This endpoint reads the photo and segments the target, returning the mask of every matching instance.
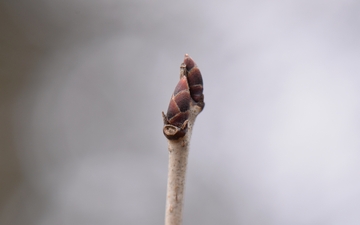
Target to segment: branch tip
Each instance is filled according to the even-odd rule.
[[[164,123],[163,132],[168,141],[169,158],[168,179],[166,207],[165,225],[180,225],[182,220],[182,212],[186,171],[189,148],[189,144],[194,123],[197,116],[203,109],[204,107],[203,83],[200,71],[193,59],[187,54],[185,54],[183,62],[180,67],[180,79],[172,95],[169,105],[167,113],[162,112],[163,119]]]
[[[203,88],[203,82],[201,74],[199,69],[196,64],[188,54],[185,54],[184,60],[180,67],[180,79],[172,95],[166,115],[163,112],[164,126],[164,135],[170,140],[177,139],[184,136],[188,128],[184,126],[185,122],[191,117],[196,117],[203,109],[205,105],[204,101]],[[171,127],[167,126],[171,124]]]

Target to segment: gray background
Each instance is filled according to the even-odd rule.
[[[203,76],[206,107],[196,121],[190,152],[185,201],[184,224],[191,224],[332,225],[358,225],[360,221],[360,88],[360,1],[190,1],[42,0],[2,0],[0,7],[0,225],[37,225],[162,224],[164,216],[167,168],[167,142],[162,133],[161,111],[166,111],[171,94],[178,80],[179,67],[186,52],[197,62]]]

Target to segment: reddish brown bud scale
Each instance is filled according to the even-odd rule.
[[[196,105],[200,107],[200,111],[204,108],[203,83],[200,71],[197,67],[196,63],[186,54],[184,60],[183,64],[181,66],[180,80],[175,88],[175,89],[171,98],[166,116],[163,112],[164,126],[165,124],[163,132],[166,137],[171,140],[175,140],[185,136],[188,126],[188,119],[190,115],[190,105]]]
[[[186,68],[188,71],[192,69],[196,64],[195,63],[192,59],[192,58],[189,57],[188,54],[186,54],[184,60],[184,62],[183,62],[186,66]]]
[[[167,112],[166,116],[168,117],[166,118],[173,118],[176,114],[180,113],[180,111],[176,103],[173,98],[171,98]]]
[[[190,89],[189,88],[187,77],[183,76],[182,76],[179,81],[176,87],[175,88],[173,95],[175,95],[182,91]]]
[[[189,116],[189,112],[181,112],[177,114],[173,117],[168,120],[169,122],[169,124],[179,127],[181,127],[186,120],[187,120]]]
[[[203,102],[204,98],[203,93],[202,95],[203,89],[202,85],[195,85],[190,88],[191,96],[194,101],[198,103],[201,102]]]
[[[175,97],[174,95],[174,99],[181,112],[185,112],[185,111],[189,110],[190,106],[191,97],[189,91],[185,91],[178,93]]]
[[[204,101],[203,90],[203,82],[200,70],[198,68],[195,62],[186,54],[184,59],[184,63],[186,66],[187,71],[187,75],[189,86],[190,94],[193,100],[203,109],[205,105]]]
[[[203,82],[202,77],[200,71],[197,67],[192,68],[190,71],[188,71],[187,79],[188,77],[188,82],[190,87],[194,85],[203,85]]]

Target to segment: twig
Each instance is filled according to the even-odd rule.
[[[204,102],[202,77],[200,71],[193,60],[186,54],[184,60],[180,68],[180,80],[175,88],[166,116],[163,112],[164,126],[163,131],[168,140],[169,159],[167,193],[165,220],[165,225],[180,225],[182,220],[182,213],[185,179],[190,140],[193,127],[196,117],[203,109],[205,104]]]

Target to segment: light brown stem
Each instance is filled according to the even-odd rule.
[[[186,134],[184,137],[177,140],[169,140],[168,143],[169,157],[168,174],[167,193],[166,206],[165,225],[180,225],[182,221],[182,213],[184,193],[185,182],[187,163],[192,127],[194,120],[188,122],[188,129]]]

